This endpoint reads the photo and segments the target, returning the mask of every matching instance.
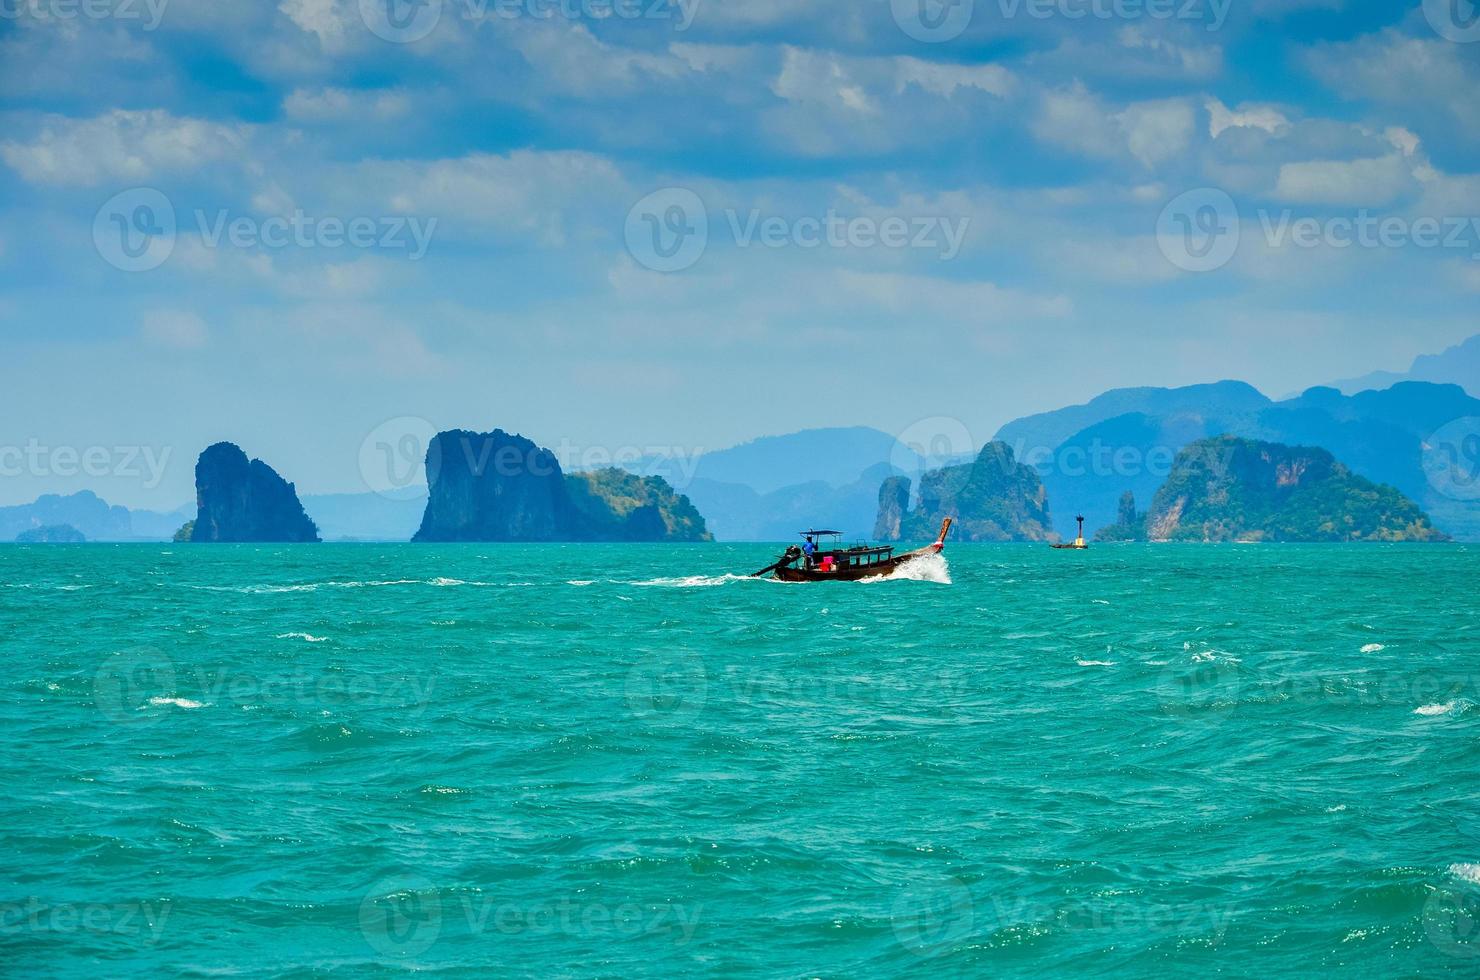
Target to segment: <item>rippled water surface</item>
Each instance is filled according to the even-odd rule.
[[[0,796],[0,973],[105,976],[395,975],[570,976],[1164,975],[1313,973],[1371,976],[1480,974],[1480,552],[1468,547],[1105,547],[1078,554],[1024,546],[958,546],[903,581],[798,586],[733,577],[769,563],[775,546],[0,546],[4,792]]]

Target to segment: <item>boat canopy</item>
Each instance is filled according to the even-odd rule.
[[[843,532],[834,530],[809,530],[797,533],[802,536],[841,536]]]

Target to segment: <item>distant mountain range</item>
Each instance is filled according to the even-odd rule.
[[[168,514],[146,510],[134,510],[109,504],[90,491],[81,491],[67,496],[48,494],[29,504],[0,507],[0,541],[12,541],[24,532],[52,526],[69,525],[91,541],[167,541],[181,524],[194,516],[195,507],[184,507]]]
[[[1440,529],[1460,539],[1480,540],[1480,501],[1447,496],[1431,485],[1423,469],[1433,433],[1455,420],[1480,417],[1480,340],[1479,335],[1444,352],[1418,358],[1406,374],[1378,372],[1276,402],[1246,383],[1232,380],[1174,388],[1141,387],[1111,390],[1083,404],[1020,418],[1003,426],[994,438],[1040,475],[1054,534],[1070,537],[1081,512],[1091,530],[1114,523],[1126,491],[1144,506],[1166,481],[1178,451],[1195,441],[1224,435],[1327,450],[1359,477],[1396,488],[1424,509]],[[866,537],[878,519],[881,484],[893,477],[907,477],[917,497],[927,471],[975,460],[977,449],[929,458],[917,447],[872,427],[841,427],[770,436],[695,457],[647,457],[626,468],[642,476],[660,476],[691,501],[717,540],[788,540],[805,525],[830,524],[852,536]],[[0,542],[37,528],[68,524],[93,541],[167,540],[197,512],[193,503],[168,513],[111,506],[88,491],[67,496],[47,495],[30,504],[0,508]],[[301,503],[325,540],[407,541],[417,532],[427,507],[427,488],[414,486],[399,492],[304,495]],[[919,506],[914,498],[900,505],[900,521]]]
[[[1437,354],[1422,355],[1416,358],[1409,370],[1403,373],[1379,371],[1356,378],[1333,382],[1332,386],[1348,394],[1374,389],[1383,389],[1404,381],[1422,381],[1445,384],[1457,384],[1473,395],[1480,396],[1480,334]]]

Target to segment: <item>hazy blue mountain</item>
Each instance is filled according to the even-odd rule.
[[[169,512],[162,512],[134,509],[130,510],[133,539],[145,541],[170,541],[174,534],[183,523],[194,519],[198,510],[193,502]]]
[[[305,510],[317,525],[324,540],[409,541],[419,527],[427,502],[426,487],[411,487],[385,494],[373,493],[307,495],[302,498]]]
[[[1421,381],[1439,383],[1457,384],[1473,395],[1480,396],[1480,335],[1476,335],[1440,353],[1422,355],[1417,357],[1407,372],[1377,371],[1361,377],[1333,382],[1333,387],[1351,395],[1364,390],[1386,388],[1404,381]]]
[[[1054,449],[1087,428],[1117,417],[1134,413],[1160,417],[1187,415],[1190,424],[1209,429],[1224,429],[1244,423],[1259,411],[1271,404],[1271,400],[1249,384],[1239,381],[1220,382],[1173,388],[1149,387],[1113,389],[1084,404],[1020,418],[1001,427],[994,439],[1009,444],[1019,460],[1032,463],[1035,455]]]
[[[0,540],[9,541],[25,531],[49,526],[70,525],[91,541],[108,542],[150,540],[167,541],[182,522],[194,514],[194,507],[183,507],[169,515],[147,510],[130,510],[122,506],[109,504],[90,491],[83,490],[69,495],[46,494],[29,504],[0,507]]]
[[[639,473],[661,475],[692,500],[717,540],[788,540],[806,526],[830,525],[860,539],[867,536],[876,518],[878,485],[887,475],[908,471],[913,475],[951,459],[926,461],[885,432],[867,427],[811,429],[787,435],[763,437],[731,448],[702,454],[697,460],[646,458],[630,468]]]
[[[880,463],[863,470],[856,481],[838,487],[821,480],[784,487],[764,494],[744,485],[697,479],[688,487],[687,495],[704,518],[717,541],[789,541],[802,529],[825,526],[844,532],[850,538],[865,539],[875,523],[880,482],[895,472],[887,463]]]
[[[874,465],[913,456],[897,446],[895,437],[871,427],[808,429],[788,435],[763,437],[731,448],[702,454],[696,461],[648,458],[631,468],[645,474],[664,476],[676,489],[685,490],[692,479],[746,486],[761,494],[818,481],[838,487],[856,482],[862,473]],[[684,470],[687,462],[691,473]]]

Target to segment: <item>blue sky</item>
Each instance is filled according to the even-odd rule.
[[[866,423],[897,434],[930,418],[954,419],[979,444],[1010,418],[1086,399],[1110,387],[1241,378],[1274,395],[1407,362],[1480,331],[1480,172],[1480,27],[1468,0],[959,0],[943,7],[934,0],[617,0],[263,0],[4,0],[0,14],[0,323],[6,333],[2,446],[30,447],[32,462],[0,479],[0,504],[90,486],[126,505],[172,506],[190,498],[193,458],[209,441],[233,439],[309,492],[365,490],[362,454],[374,433],[502,426],[553,446],[692,451],[807,427]],[[145,448],[168,461],[157,479],[111,468],[103,480],[56,461],[56,450]]]

